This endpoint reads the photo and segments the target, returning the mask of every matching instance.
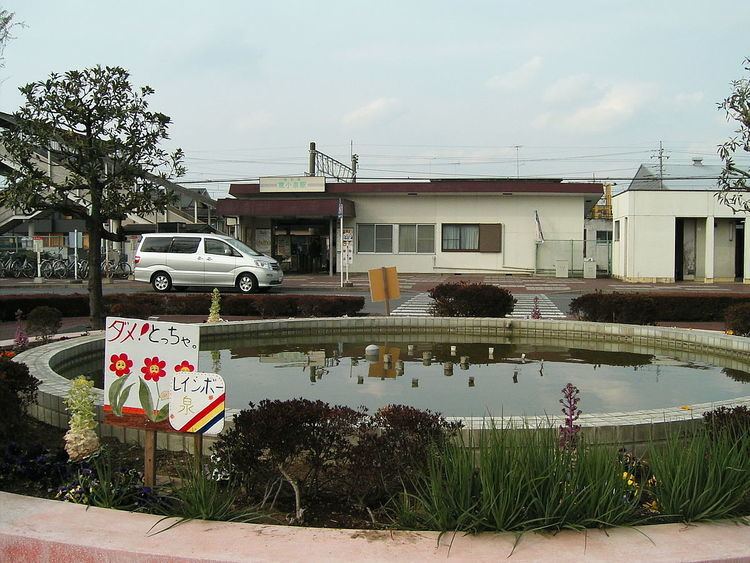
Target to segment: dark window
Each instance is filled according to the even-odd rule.
[[[487,252],[501,252],[502,246],[502,224],[442,224],[442,250],[448,252],[462,251]]]
[[[169,248],[172,241],[172,237],[149,237],[144,240],[140,250],[142,252],[167,252]]]
[[[599,243],[610,242],[612,239],[612,231],[608,231],[598,230],[596,232],[596,241]]]
[[[358,252],[365,253],[363,252],[393,253],[393,226],[388,224],[358,224],[358,242],[357,246]]]
[[[191,254],[197,251],[200,242],[200,238],[189,238],[175,237],[170,248],[170,253]]]
[[[222,241],[207,238],[204,242],[205,248],[205,253],[208,254],[230,256],[238,256],[239,254],[234,251],[230,246]]]

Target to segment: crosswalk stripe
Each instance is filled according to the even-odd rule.
[[[538,305],[542,318],[565,318],[566,316],[545,294],[520,294],[515,296],[517,301],[513,313],[508,317],[515,318],[529,318],[532,314],[534,303],[534,297],[538,297]],[[390,315],[397,316],[409,316],[426,317],[430,316],[429,309],[434,302],[427,293],[419,293],[392,311]]]

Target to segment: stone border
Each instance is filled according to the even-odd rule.
[[[750,371],[750,339],[700,330],[576,321],[499,319],[495,318],[352,317],[347,318],[292,319],[265,321],[237,321],[201,325],[202,342],[235,337],[254,337],[282,339],[342,334],[353,335],[373,333],[413,336],[415,342],[431,340],[430,335],[437,333],[453,336],[457,342],[479,338],[518,339],[528,341],[556,339],[569,344],[595,342],[598,350],[642,352],[669,352],[687,355],[692,359],[718,361],[726,367]],[[636,447],[649,441],[664,440],[667,430],[690,426],[700,421],[702,412],[721,406],[750,405],[750,395],[736,399],[691,405],[692,409],[668,408],[621,412],[583,414],[579,420],[585,434],[596,442]],[[100,333],[30,349],[16,356],[16,360],[28,364],[32,374],[41,380],[37,404],[30,406],[30,414],[43,422],[65,429],[68,417],[63,402],[71,383],[55,371],[88,355],[102,354],[104,336]],[[510,423],[528,428],[560,424],[560,418],[532,416],[497,419],[492,422],[499,426]],[[193,440],[180,434],[158,433],[157,447],[174,451],[191,451]],[[101,436],[113,436],[125,442],[143,442],[144,431],[100,424]],[[490,423],[486,418],[463,418],[466,437]],[[103,420],[102,408],[103,390],[96,390],[98,419]],[[238,409],[227,409],[229,427]]]

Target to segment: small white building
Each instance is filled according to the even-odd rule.
[[[226,217],[237,217],[235,235],[260,251],[277,257],[290,272],[339,272],[341,239],[353,241],[343,254],[350,259],[350,272],[364,272],[375,267],[394,266],[403,273],[517,273],[552,272],[557,258],[572,260],[571,270],[582,264],[581,242],[583,238],[584,219],[602,194],[602,184],[540,179],[463,179],[408,181],[387,180],[377,181],[334,182],[318,176],[308,177],[262,178],[258,184],[231,184],[230,193],[234,198],[219,200],[218,211]],[[561,257],[545,250],[555,248],[554,241],[566,241]],[[578,254],[572,256],[570,241],[578,241]]]
[[[684,280],[701,281],[707,283],[741,281],[750,284],[750,252],[746,252],[750,230],[745,228],[747,213],[735,212],[717,199],[717,179],[723,167],[716,165],[704,165],[700,159],[694,159],[693,165],[664,165],[660,172],[659,164],[642,165],[626,189],[613,196],[613,251],[612,264],[613,276],[626,281],[671,283]]]

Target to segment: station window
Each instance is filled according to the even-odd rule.
[[[434,253],[435,243],[435,232],[434,225],[428,224],[399,224],[399,253],[423,253],[430,254]]]
[[[596,230],[596,239],[597,243],[603,243],[612,241],[612,231],[602,230]]]
[[[358,224],[357,233],[357,251],[360,253],[393,253],[393,225],[387,224]]]
[[[445,252],[501,252],[502,246],[502,224],[442,224],[442,250]]]

